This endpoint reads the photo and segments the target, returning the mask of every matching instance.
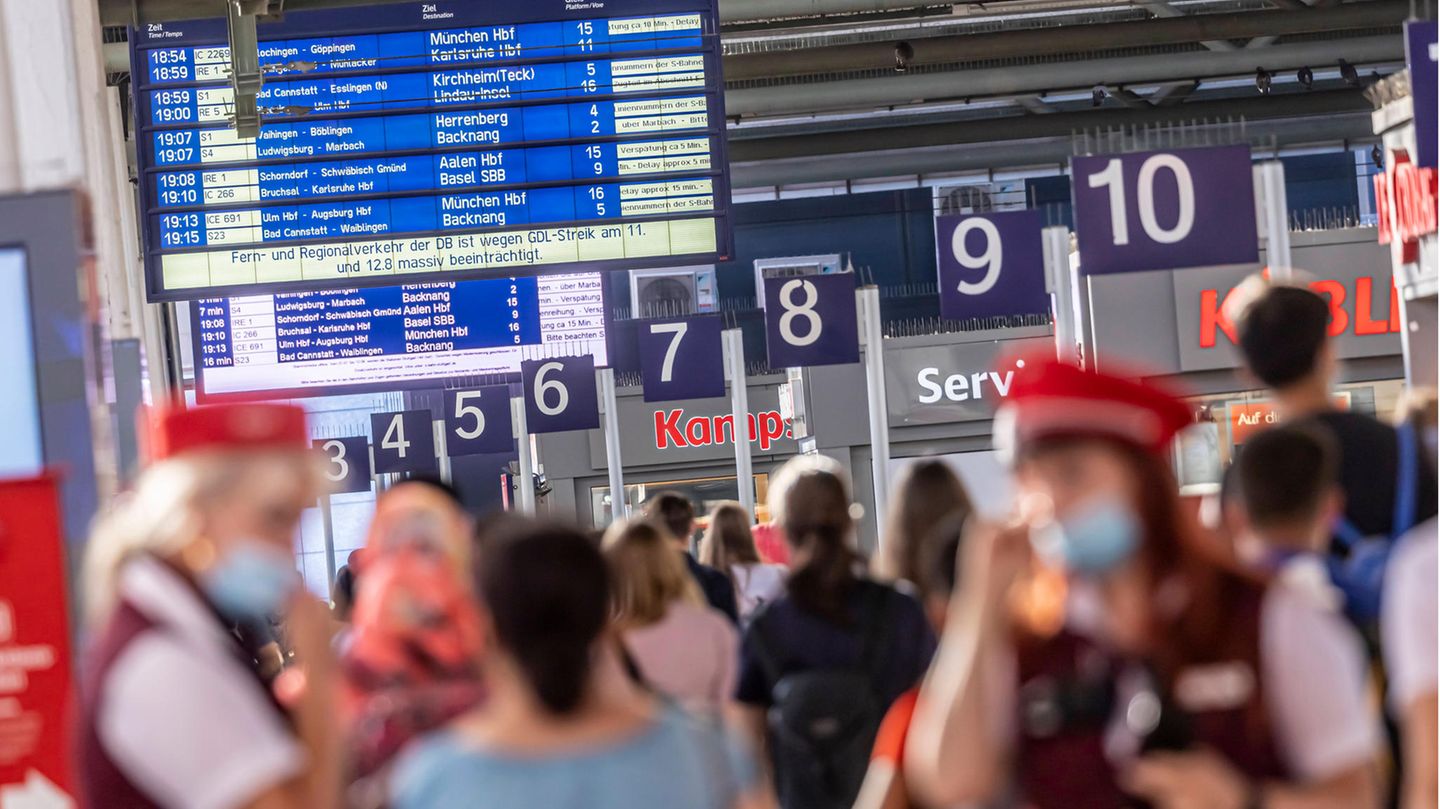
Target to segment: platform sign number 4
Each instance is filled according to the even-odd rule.
[[[412,410],[398,412],[372,414],[371,421],[374,444],[375,472],[379,474],[435,470],[437,466],[431,415],[429,410]]]

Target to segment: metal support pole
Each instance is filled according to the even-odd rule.
[[[877,286],[865,286],[856,292],[861,321],[860,332],[863,343],[870,430],[875,521],[877,536],[882,532],[888,507],[889,487],[890,444],[888,430],[888,408],[885,390],[884,360],[879,291]]]
[[[1272,281],[1289,282],[1293,277],[1293,270],[1288,222],[1289,217],[1283,163],[1277,160],[1260,162],[1253,169],[1258,199],[1258,212],[1262,226],[1259,234],[1264,238],[1266,250],[1266,261]]]
[[[536,502],[533,477],[534,469],[527,419],[523,398],[517,397],[511,399],[512,419],[518,441],[518,455],[519,479],[516,483],[517,502],[520,512],[527,515],[533,515],[536,510]]]
[[[1078,329],[1080,318],[1076,302],[1075,290],[1071,278],[1070,249],[1070,237],[1068,229],[1062,225],[1043,228],[1042,241],[1047,291],[1053,296],[1056,352],[1059,361],[1079,364]]]
[[[732,434],[735,454],[737,485],[739,502],[754,519],[756,512],[753,469],[748,430],[749,410],[743,334],[741,328],[723,330],[722,335],[726,375],[731,387]]]
[[[441,480],[448,485],[453,483],[452,464],[448,453],[447,438],[444,420],[435,420],[431,422],[434,438],[434,445],[436,449],[438,469]]]
[[[326,492],[320,496],[320,511],[322,523],[322,531],[327,577],[327,591],[333,600],[334,584],[336,579],[337,569],[335,561],[334,529],[333,525],[332,502],[330,494]]]
[[[628,518],[629,511],[624,484],[614,370],[610,368],[597,369],[597,380],[601,396],[608,475],[611,497],[611,514],[612,522]]]

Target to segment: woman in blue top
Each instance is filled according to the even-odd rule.
[[[674,809],[759,809],[765,805],[755,767],[719,728],[694,718],[629,683],[619,660],[619,645],[609,626],[612,596],[605,560],[584,536],[570,529],[530,525],[486,548],[476,577],[493,641],[482,661],[490,698],[447,730],[417,744],[399,765],[393,784],[395,809],[514,809],[528,806],[549,809],[626,809],[643,805]]]

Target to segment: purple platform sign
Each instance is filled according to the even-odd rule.
[[[854,275],[850,273],[765,279],[765,314],[768,363],[772,369],[854,363],[859,361],[858,329]]]
[[[495,385],[471,389],[443,391],[446,438],[446,454],[451,458],[485,453],[508,452],[514,448],[513,430],[510,406],[509,385]]]
[[[637,337],[645,402],[666,401],[724,396],[726,391],[720,317],[711,315],[674,319],[641,321],[637,325]]]
[[[1081,271],[1088,275],[1252,263],[1258,262],[1258,242],[1250,149],[1243,145],[1072,158],[1072,192]]]
[[[541,360],[528,360],[521,363],[523,394],[529,433],[538,434],[599,428],[599,415],[594,358],[589,355],[574,357],[563,357]]]
[[[371,421],[374,463],[374,470],[377,474],[432,471],[438,468],[438,461],[436,456],[431,412],[427,409],[371,414]]]
[[[314,440],[312,445],[326,454],[325,476],[332,485],[331,494],[369,491],[371,487],[371,473],[369,443],[364,436]]]
[[[1414,162],[1421,167],[1435,168],[1437,159],[1437,21],[1413,21],[1405,23],[1406,49],[1406,59],[1409,70],[1417,151]]]
[[[951,319],[1050,313],[1050,299],[1046,291],[1042,236],[1043,221],[1040,211],[1025,210],[978,214],[945,215],[935,219],[941,316]]]

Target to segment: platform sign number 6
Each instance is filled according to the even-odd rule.
[[[767,351],[769,364],[775,368],[854,363],[859,361],[854,275],[848,273],[784,278],[770,278],[765,280]]]
[[[311,444],[326,455],[325,475],[333,493],[350,493],[368,491],[371,485],[370,459],[368,441],[363,437],[346,437],[317,440]]]
[[[524,361],[521,367],[523,393],[529,431],[534,434],[596,428],[600,425],[594,361],[593,356],[583,356]]]
[[[375,472],[379,474],[418,471],[428,471],[436,469],[438,465],[435,448],[431,414],[429,410],[411,410],[398,412],[372,414],[371,421],[374,446]]]
[[[503,384],[472,389],[444,391],[446,443],[446,454],[451,457],[510,451],[514,446],[509,387]]]
[[[1097,274],[1255,263],[1258,259],[1254,190],[1249,146],[1229,146],[1074,158],[1072,165],[1074,212],[1082,273]]]
[[[940,216],[936,219],[937,257],[942,317],[953,319],[1016,315],[1043,315],[1049,312],[1049,300],[1045,288],[1042,234],[1043,221],[1039,210],[1014,211]]]
[[[641,321],[636,332],[645,401],[649,402],[718,397],[725,395],[724,364],[721,332],[724,326],[719,316],[701,315],[684,318]]]

